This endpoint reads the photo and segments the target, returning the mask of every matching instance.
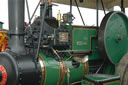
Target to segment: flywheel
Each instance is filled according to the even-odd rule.
[[[101,52],[104,55],[102,56],[108,57],[108,58],[111,62],[112,63],[115,65],[117,65],[120,61],[123,56],[127,53],[128,49],[128,19],[126,15],[124,13],[120,12],[111,12],[107,14],[104,18],[102,22],[98,31],[98,38],[99,48]]]

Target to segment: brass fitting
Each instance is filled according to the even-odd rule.
[[[57,19],[59,23],[59,27],[60,26],[61,20],[62,20],[60,10],[59,10],[57,15]]]

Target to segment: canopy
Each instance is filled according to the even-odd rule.
[[[78,0],[77,1],[80,7],[89,8],[96,8],[96,1],[98,0],[84,0],[84,2],[82,3],[78,2],[80,1]],[[104,6],[106,8],[112,8],[114,6],[121,6],[121,0],[103,0]],[[66,4],[69,5],[70,4],[70,0],[53,0],[53,2],[62,4]],[[125,8],[128,7],[128,0],[124,0],[124,6]],[[102,0],[99,0],[99,8],[102,8],[101,1]],[[73,5],[75,5],[74,0],[73,1]]]

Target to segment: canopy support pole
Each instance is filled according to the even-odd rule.
[[[121,0],[121,11],[125,13],[124,2],[124,0]]]
[[[96,18],[97,30],[99,26],[99,0],[96,0]]]

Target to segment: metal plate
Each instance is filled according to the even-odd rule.
[[[90,53],[92,49],[92,38],[95,38],[97,34],[97,32],[95,28],[91,28],[87,27],[81,28],[77,27],[79,28],[74,27],[74,29],[72,31],[72,49],[74,53]]]
[[[100,50],[104,56],[108,57],[110,61],[114,64],[118,64],[120,60],[122,57],[123,56],[125,55],[128,50],[128,19],[125,14],[124,14],[121,12],[111,12],[107,14],[104,18],[99,29],[98,35],[99,47]]]

